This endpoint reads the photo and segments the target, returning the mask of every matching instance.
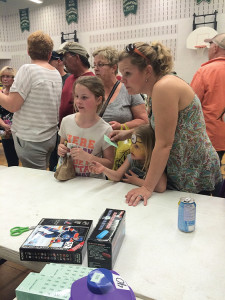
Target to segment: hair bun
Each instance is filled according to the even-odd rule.
[[[154,46],[156,45],[152,45],[152,47],[157,53],[158,49],[158,45]]]

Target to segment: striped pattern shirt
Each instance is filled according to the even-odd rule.
[[[57,132],[58,126],[58,115],[60,103],[62,87],[62,81],[61,76],[57,70],[50,70],[36,64],[25,64],[20,68],[15,77],[15,80],[9,92],[17,92],[25,100],[19,111],[14,113],[13,119],[12,130],[18,137],[24,140],[34,142],[42,142],[49,139]]]

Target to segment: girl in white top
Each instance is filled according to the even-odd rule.
[[[89,163],[93,161],[99,162],[108,168],[112,168],[114,159],[114,147],[107,143],[104,139],[104,135],[108,135],[112,130],[111,126],[98,116],[98,112],[104,101],[104,88],[100,78],[89,76],[83,76],[76,81],[73,88],[74,94],[74,104],[76,107],[77,113],[64,117],[62,121],[59,133],[61,138],[58,148],[58,155],[62,157],[66,155],[69,151],[73,161],[76,175],[86,177],[90,177],[90,172],[88,168]],[[67,146],[63,143],[67,140]]]

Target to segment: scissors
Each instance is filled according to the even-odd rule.
[[[14,227],[10,229],[10,235],[13,236],[18,236],[27,231],[32,230],[37,226],[32,226],[30,227]]]

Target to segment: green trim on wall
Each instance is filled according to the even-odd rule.
[[[197,2],[197,4],[199,4],[204,1],[208,2],[209,3],[212,1],[210,0],[196,0]]]
[[[69,25],[74,22],[77,23],[78,23],[78,5],[77,0],[65,0],[66,14],[66,20]]]
[[[123,0],[123,9],[124,15],[125,17],[129,15],[130,14],[136,14],[137,12],[138,4],[138,0]]]
[[[30,31],[30,27],[29,12],[29,8],[25,8],[27,9],[19,9],[20,19],[20,27],[22,32],[26,31],[24,30]]]

